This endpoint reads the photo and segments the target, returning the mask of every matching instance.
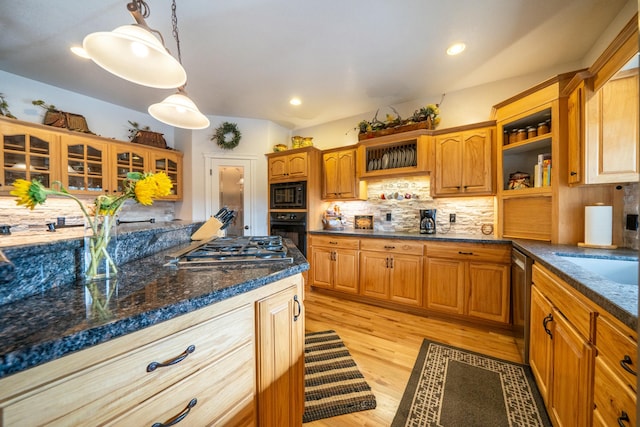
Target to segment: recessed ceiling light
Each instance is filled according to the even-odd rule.
[[[301,100],[298,98],[294,97],[289,101],[291,105],[292,105],[296,106],[301,105]]]
[[[464,43],[456,43],[452,45],[446,50],[447,54],[452,56],[455,55],[459,54],[465,50],[466,46]]]
[[[87,53],[82,47],[76,46],[72,46],[70,49],[74,54],[83,58],[90,59],[90,57]]]

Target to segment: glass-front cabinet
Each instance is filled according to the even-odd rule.
[[[50,186],[58,177],[54,168],[52,159],[57,146],[58,136],[53,133],[11,124],[1,124],[0,131],[2,138],[2,144],[0,148],[0,165],[2,172],[0,180],[0,192],[10,192],[13,182],[18,179],[37,179],[46,186]]]
[[[107,192],[111,191],[109,183],[108,158],[108,145],[104,142],[87,138],[65,135],[61,140],[61,148],[62,182],[70,192],[85,194],[95,194],[101,192]]]
[[[176,151],[156,150],[151,150],[151,167],[153,172],[165,172],[171,180],[173,184],[173,188],[170,194],[163,199],[178,200],[182,198],[182,153]]]
[[[116,191],[121,193],[124,189],[124,182],[129,172],[138,172],[143,173],[149,171],[149,166],[148,151],[140,147],[132,146],[129,144],[118,144],[113,146],[112,154],[111,158],[115,161],[114,165],[115,173],[112,180],[111,187]]]

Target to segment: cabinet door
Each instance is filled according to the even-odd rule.
[[[304,317],[302,307],[302,296],[300,286],[295,285],[257,303],[257,340],[258,370],[257,377],[259,426],[301,426],[304,407]]]
[[[163,199],[176,200],[182,200],[182,156],[178,153],[163,151],[151,151],[151,167],[153,172],[165,172],[172,182],[173,186],[170,195],[164,197]]]
[[[464,290],[465,262],[459,261],[434,258],[427,258],[427,279],[425,303],[425,307],[431,310],[454,314],[464,314]]]
[[[417,306],[422,306],[422,272],[423,264],[422,257],[418,256],[402,255],[395,255],[391,258],[390,273],[390,300],[410,305]]]
[[[444,135],[437,137],[435,142],[436,146],[435,155],[436,162],[435,171],[435,194],[439,195],[456,194],[462,191],[462,172],[463,168],[462,159],[462,134],[454,134],[452,135]]]
[[[584,148],[583,144],[584,138],[584,128],[585,124],[584,117],[584,98],[585,94],[584,90],[585,86],[583,81],[570,94],[567,101],[567,121],[568,133],[567,137],[568,155],[568,184],[577,184],[582,182],[583,176],[582,164],[584,153]]]
[[[509,324],[509,319],[510,284],[509,277],[510,270],[508,265],[473,263],[470,261],[468,271],[468,281],[469,287],[468,300],[468,315],[474,317]]]
[[[18,179],[32,180],[37,179],[48,188],[51,183],[59,178],[57,171],[53,166],[59,163],[58,152],[59,138],[56,134],[37,129],[32,129],[2,122],[0,126],[0,134],[2,138],[0,149],[0,169],[2,173],[0,177],[0,192],[11,192],[13,182]]]
[[[61,140],[62,158],[62,182],[69,191],[75,193],[95,195],[99,193],[111,191],[110,184],[110,177],[108,167],[108,144],[93,139],[69,135],[64,135]]]
[[[341,198],[353,198],[357,197],[357,187],[355,167],[356,157],[356,152],[355,148],[350,150],[342,151],[338,153],[338,166],[337,170],[338,174],[338,193]]]
[[[391,255],[379,252],[372,252],[360,251],[360,286],[361,294],[367,296],[387,300],[389,299],[389,267]]]
[[[555,310],[554,317],[552,378],[550,400],[548,407],[552,419],[557,426],[589,426],[591,421],[592,403],[591,382],[593,370],[593,351],[590,343],[577,332],[566,320],[561,313]]]
[[[268,164],[269,180],[274,180],[283,179],[287,177],[287,156],[283,155],[284,156],[270,157],[268,160]]]
[[[636,426],[636,393],[620,380],[613,370],[616,366],[611,366],[598,355],[595,360],[594,385],[594,405],[596,409],[594,412],[594,425],[597,425],[596,412],[603,420],[599,425],[608,425],[613,426],[617,425],[630,426]],[[626,418],[626,422],[620,423]]]
[[[287,174],[288,178],[303,178],[307,177],[307,152],[292,154],[287,156],[288,168]]]
[[[113,173],[112,177],[111,188],[118,192],[122,192],[124,189],[123,183],[129,172],[136,172],[143,173],[151,170],[149,164],[149,150],[142,147],[131,146],[127,145],[115,145],[110,148],[111,152],[110,156],[112,161],[111,170]]]
[[[492,147],[493,141],[491,129],[484,128],[475,130],[464,132],[462,136],[462,191],[465,193],[492,193]]]
[[[339,172],[339,166],[338,153],[336,152],[323,154],[323,189],[322,198],[324,199],[337,197],[340,191]]]
[[[536,380],[537,385],[544,402],[548,407],[549,401],[549,389],[551,377],[551,368],[552,346],[551,336],[545,330],[544,324],[552,335],[554,323],[552,320],[553,312],[552,306],[548,299],[539,292],[536,286],[531,286],[530,335],[530,350],[529,361],[532,372]]]
[[[325,288],[333,288],[333,261],[334,253],[332,248],[316,247],[312,247],[311,262],[312,260],[312,285]]]
[[[352,250],[339,249],[334,252],[334,259],[333,266],[335,282],[334,283],[334,289],[337,290],[350,293],[358,293],[358,251]]]

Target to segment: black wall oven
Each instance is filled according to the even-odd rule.
[[[306,222],[307,214],[304,212],[270,212],[270,235],[277,236],[281,236],[284,238],[289,238],[306,258],[306,249],[307,237]]]
[[[305,180],[300,182],[275,183],[270,185],[270,209],[306,209],[307,184]]]

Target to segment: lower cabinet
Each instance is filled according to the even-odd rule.
[[[304,409],[304,319],[302,304],[302,287],[294,285],[274,295],[257,302],[257,320],[258,324],[257,345],[258,362],[257,367],[258,418],[260,426],[301,426]]]
[[[533,284],[531,292],[530,345],[530,365],[554,426],[591,426],[593,407],[593,372],[594,356],[593,339],[597,312],[577,293],[556,276],[544,268],[534,264],[533,269]]]
[[[258,289],[69,355],[0,380],[0,426],[34,425],[114,426],[149,425],[173,425],[180,417],[185,425],[219,425],[252,426],[262,419],[261,425],[301,426],[304,395],[303,385],[304,327],[302,304],[302,276],[298,274]],[[287,398],[274,399],[275,395]]]
[[[510,323],[510,245],[438,242],[430,242],[426,244],[427,266],[425,270],[426,286],[425,309],[506,324]]]
[[[409,241],[378,239],[361,239],[360,244],[360,293],[364,296],[401,303],[406,305],[417,306],[422,305],[422,294],[423,244]]]
[[[350,293],[358,293],[359,250],[359,240],[352,238],[344,238],[321,236],[312,236],[310,240],[311,254],[311,263],[313,267],[311,271],[311,283],[315,286]]]

